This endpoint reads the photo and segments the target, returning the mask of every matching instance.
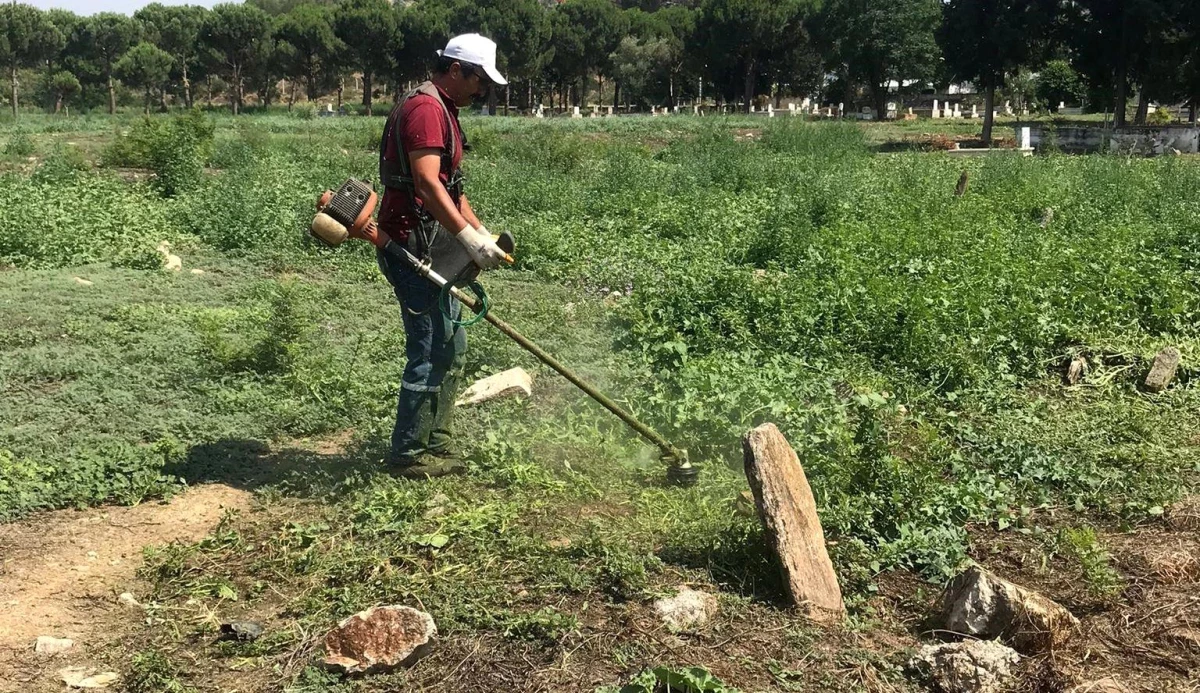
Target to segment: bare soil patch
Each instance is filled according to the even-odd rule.
[[[133,610],[118,603],[117,596],[126,590],[138,595],[136,571],[142,560],[142,548],[147,545],[196,541],[208,535],[228,511],[249,508],[252,494],[219,483],[192,487],[167,502],[152,502],[133,507],[103,507],[82,511],[68,510],[42,513],[0,527],[0,691],[30,691],[53,680],[54,672],[71,664],[89,665],[89,655],[101,649],[121,630],[120,624],[131,624],[137,620]],[[75,640],[75,648],[49,658],[33,652],[33,643],[40,634]],[[61,690],[61,682],[50,689]]]

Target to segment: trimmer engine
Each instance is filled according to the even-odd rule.
[[[310,235],[331,247],[336,247],[351,236],[367,240],[380,247],[378,236],[374,231],[371,218],[378,201],[377,195],[368,183],[350,178],[336,192],[325,190],[318,202],[318,212],[310,228]]]

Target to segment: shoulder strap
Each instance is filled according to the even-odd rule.
[[[408,100],[419,94],[433,98],[440,107],[446,120],[447,134],[447,142],[442,157],[451,162],[458,145],[458,139],[452,116],[436,88],[431,81],[426,81],[407,93],[394,108],[390,120],[390,131],[385,129],[384,137],[380,149],[380,182],[386,187],[401,187],[408,188],[412,186],[411,166],[403,146],[399,128],[401,110]],[[396,143],[397,158],[394,162],[385,160],[386,144],[389,134]]]

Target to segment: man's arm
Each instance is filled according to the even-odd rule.
[[[479,229],[483,227],[482,223],[475,214],[465,194],[460,195],[460,211],[462,215],[474,228]]]
[[[417,149],[409,154],[414,182],[414,190],[426,209],[442,227],[452,234],[465,247],[473,262],[483,269],[491,269],[506,261],[511,262],[511,258],[496,244],[489,234],[476,232],[478,221],[463,197],[464,206],[462,212],[457,208],[449,194],[440,182],[441,150],[434,148]],[[468,222],[468,216],[473,222]]]
[[[409,153],[415,193],[421,200],[424,207],[442,227],[452,234],[456,234],[469,224],[473,228],[478,227],[478,220],[469,221],[475,217],[473,213],[468,217],[455,206],[453,200],[441,182],[439,177],[441,166],[441,149],[427,148],[413,151]],[[469,206],[464,205],[464,212],[469,212]]]

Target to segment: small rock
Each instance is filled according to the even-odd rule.
[[[467,406],[510,396],[520,395],[531,396],[532,377],[522,368],[516,367],[474,382],[459,398],[454,406]]]
[[[1053,220],[1055,212],[1053,207],[1048,207],[1043,210],[1039,224],[1042,229],[1047,228]]]
[[[965,641],[924,646],[910,662],[910,666],[928,681],[934,684],[944,693],[999,693],[1007,688],[1014,678],[1013,668],[1020,660],[1020,655],[1012,649],[1000,643],[989,641]]]
[[[756,507],[754,497],[751,491],[745,490],[740,493],[735,502],[735,507],[738,515],[746,517],[752,517],[756,515]]]
[[[1159,393],[1166,389],[1174,377],[1181,358],[1180,352],[1174,347],[1166,347],[1156,355],[1151,371],[1147,376],[1144,385],[1147,391],[1154,393]]]
[[[445,515],[449,509],[447,507],[450,502],[450,498],[442,493],[438,493],[426,501],[425,506],[426,510],[423,514],[423,519],[433,519]]]
[[[77,276],[73,277],[75,283],[81,286],[93,286],[94,282]]]
[[[988,573],[979,566],[972,566],[951,581],[942,596],[940,607],[940,619],[945,630],[962,635],[986,639],[1002,637],[1020,652],[1035,653],[1055,648],[1069,640],[1079,626],[1078,620],[1064,607],[1036,592],[1026,589]]]
[[[189,271],[193,275],[197,275],[197,276],[205,274],[205,270],[198,268],[194,268]]]
[[[672,632],[689,631],[704,625],[717,613],[718,605],[715,596],[705,592],[693,590],[684,585],[675,597],[659,599],[654,604],[654,608],[663,622]]]
[[[88,676],[88,669],[81,667],[68,667],[58,671],[58,675],[68,687],[82,689],[99,689],[106,688],[120,678],[116,672],[107,672]]]
[[[371,608],[347,618],[324,637],[326,656],[323,661],[325,666],[340,673],[353,674],[386,672],[402,666],[409,666],[428,653],[437,634],[436,626],[431,614],[406,606],[384,606]]]
[[[1129,693],[1129,689],[1122,685],[1114,677],[1108,677],[1101,679],[1081,684],[1070,689],[1067,693]]]
[[[121,605],[132,608],[137,608],[141,606],[132,593],[126,592],[118,596],[118,601]]]
[[[57,638],[50,636],[39,636],[36,641],[34,649],[36,653],[52,655],[66,651],[74,646],[74,640],[63,638]]]
[[[163,265],[162,269],[165,271],[172,271],[179,272],[182,268],[181,258],[177,255],[170,253],[171,244],[165,240],[159,243],[156,249],[163,257]]]
[[[1076,385],[1088,373],[1088,365],[1086,359],[1081,356],[1075,356],[1069,364],[1066,376],[1066,381],[1068,385]]]
[[[265,630],[264,626],[258,622],[250,621],[235,621],[221,624],[218,640],[248,642],[256,640],[261,637]]]

